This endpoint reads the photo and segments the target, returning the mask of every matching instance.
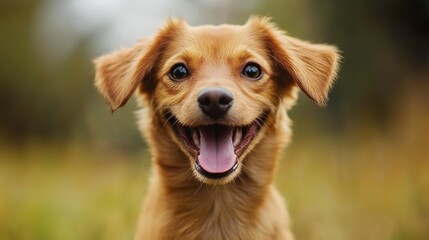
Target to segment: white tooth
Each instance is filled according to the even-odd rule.
[[[242,129],[241,127],[237,127],[235,131],[233,145],[236,146],[241,142],[242,136]]]
[[[194,143],[198,148],[200,145],[200,141],[199,134],[197,129],[193,130],[192,131],[192,138]]]

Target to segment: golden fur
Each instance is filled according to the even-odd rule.
[[[326,101],[328,93],[337,72],[339,57],[336,47],[320,44],[314,44],[290,37],[270,23],[269,19],[253,17],[243,26],[228,25],[191,27],[182,20],[171,20],[153,37],[141,40],[134,46],[95,59],[96,69],[96,86],[114,111],[125,104],[134,91],[138,88],[139,115],[139,126],[149,145],[153,159],[153,170],[148,193],[141,212],[135,239],[293,239],[284,202],[272,183],[279,155],[291,137],[290,122],[287,112],[297,100],[297,90],[301,89],[318,104],[323,105]],[[178,124],[194,127],[212,124],[224,124],[230,126],[247,126],[261,116],[265,117],[258,133],[238,159],[238,170],[223,179],[207,179],[194,169],[195,157],[190,154],[173,130],[174,124],[168,124],[167,113],[175,117]],[[199,92],[207,86],[221,86],[229,90],[234,96],[234,103],[226,117],[219,120],[208,119],[200,110],[195,100]],[[185,81],[177,82],[171,80],[168,74],[172,66],[179,62],[185,62],[191,72],[191,77]],[[264,74],[260,80],[252,81],[244,78],[241,74],[244,64],[249,61],[258,63]]]

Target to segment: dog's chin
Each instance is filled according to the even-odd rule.
[[[263,117],[259,117],[249,124],[240,126],[238,125],[216,124],[194,126],[190,127],[182,124],[172,113],[166,114],[168,123],[172,129],[178,141],[180,146],[190,158],[194,174],[199,180],[208,184],[224,184],[229,182],[239,175],[242,167],[243,166],[241,162],[245,155],[250,149],[255,139],[257,138],[265,124],[267,114],[262,114]]]

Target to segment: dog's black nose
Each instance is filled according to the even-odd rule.
[[[231,92],[226,89],[219,87],[211,87],[201,91],[197,98],[200,109],[207,115],[215,119],[220,117],[224,115],[229,109],[233,103],[233,96]]]

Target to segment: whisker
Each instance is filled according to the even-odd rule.
[[[192,173],[192,169],[190,168],[188,168],[186,172],[186,173],[190,173],[188,177],[187,182],[188,183],[192,180],[193,176]]]
[[[172,127],[175,127],[176,124],[180,124],[179,120],[176,119],[174,123],[173,122]]]
[[[197,192],[198,194],[198,192],[201,188],[203,184],[203,182],[201,182],[200,185],[196,191],[196,193],[195,191],[193,195],[195,195]]]
[[[247,186],[246,180],[245,182],[241,175],[238,175],[238,177],[245,186]]]
[[[173,118],[174,118],[173,115],[170,115],[166,120],[164,124],[163,123],[163,127],[165,127],[169,121]],[[165,118],[166,117],[168,113],[165,113],[163,117]]]
[[[205,186],[208,193],[209,191],[209,189],[207,184],[205,184]],[[212,187],[212,189],[213,189],[213,188]]]

